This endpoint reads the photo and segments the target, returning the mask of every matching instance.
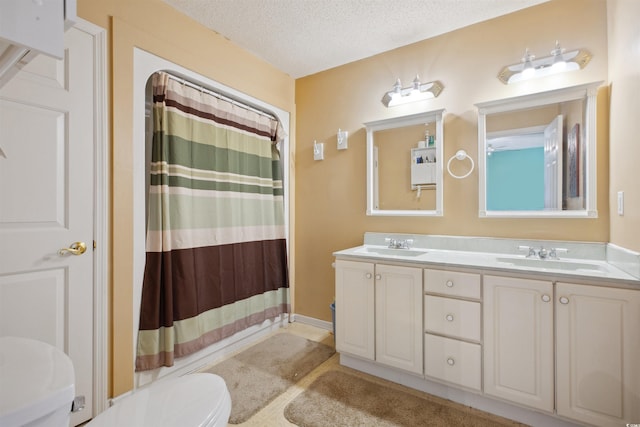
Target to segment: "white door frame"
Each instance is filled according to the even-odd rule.
[[[107,79],[106,30],[78,17],[75,27],[93,37],[94,57],[94,214],[94,293],[93,305],[94,309],[93,348],[93,413],[94,417],[106,409],[108,405],[107,385],[108,381],[108,322],[108,259],[110,248],[109,221],[109,175],[110,167],[108,145],[109,137],[107,99]]]

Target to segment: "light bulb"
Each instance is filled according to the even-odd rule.
[[[420,92],[420,82],[419,77],[417,74],[415,78],[413,81],[412,89],[411,93],[414,94],[416,94]]]
[[[395,83],[393,87],[393,89],[389,94],[391,98],[391,100],[395,100],[401,97],[402,87],[401,80],[398,78]]]
[[[522,74],[523,78],[527,79],[528,78],[532,78],[535,73],[535,68],[533,67],[532,60],[536,57],[530,53],[528,47],[525,52],[525,56],[522,59],[524,63]]]
[[[552,50],[551,53],[553,56],[553,63],[551,69],[555,72],[559,72],[564,70],[567,66],[563,56],[563,53],[565,49],[561,48],[559,43],[560,42],[556,41],[555,49]]]
[[[395,83],[393,87],[393,92],[396,93],[401,93],[402,87],[401,80],[398,78]]]

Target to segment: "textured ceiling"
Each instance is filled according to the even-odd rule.
[[[549,0],[163,0],[168,4],[230,40],[235,44],[249,51],[294,78],[302,77],[448,32],[466,26],[544,2]]]

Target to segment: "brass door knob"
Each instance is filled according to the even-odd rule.
[[[74,242],[67,248],[63,248],[58,251],[59,256],[60,255],[64,255],[67,253],[69,253],[73,255],[82,255],[86,250],[86,244],[83,242]]]

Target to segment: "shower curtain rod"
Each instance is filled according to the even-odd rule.
[[[165,71],[169,78],[173,79],[185,85],[206,93],[211,95],[215,97],[229,102],[233,104],[270,118],[276,120],[278,120],[274,115],[229,97],[209,89],[199,84],[194,83],[185,79],[174,75]]]

